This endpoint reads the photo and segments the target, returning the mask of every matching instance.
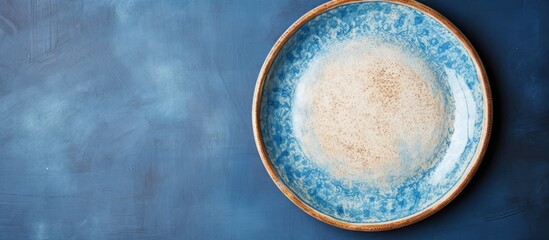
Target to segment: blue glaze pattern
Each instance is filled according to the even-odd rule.
[[[363,2],[343,5],[327,11],[315,17],[299,28],[285,44],[277,55],[265,80],[260,101],[260,129],[266,152],[278,177],[300,200],[312,208],[330,217],[349,223],[376,223],[387,222],[412,216],[430,207],[452,190],[464,175],[476,152],[480,141],[483,122],[484,101],[477,71],[468,53],[458,39],[445,27],[435,19],[415,9],[395,3],[375,2]],[[441,154],[436,156],[435,164],[426,171],[388,189],[375,188],[375,183],[356,181],[349,183],[335,177],[323,169],[318,167],[303,150],[301,142],[296,136],[292,122],[292,112],[294,105],[296,85],[302,75],[314,58],[326,51],[333,43],[367,37],[374,38],[393,44],[410,51],[426,60],[434,74],[443,93],[449,115],[455,123],[449,130],[441,144]]]

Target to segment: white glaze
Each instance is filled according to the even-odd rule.
[[[397,185],[414,174],[422,172],[432,165],[440,136],[446,136],[445,118],[443,118],[443,100],[439,91],[432,83],[436,81],[433,74],[422,59],[404,51],[393,45],[365,39],[361,41],[346,41],[333,46],[327,53],[315,59],[303,75],[297,87],[293,115],[296,135],[303,144],[305,152],[322,168],[338,179],[349,180],[359,180],[374,183],[381,188]]]

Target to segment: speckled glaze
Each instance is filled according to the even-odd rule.
[[[270,175],[284,193],[303,210],[320,220],[339,227],[356,230],[385,230],[407,225],[420,220],[435,212],[456,196],[470,179],[480,161],[488,139],[491,117],[490,95],[484,70],[474,50],[458,30],[440,15],[420,4],[410,1],[338,1],[325,4],[307,14],[295,23],[279,40],[267,58],[259,77],[254,100],[253,113],[254,132],[261,157]]]

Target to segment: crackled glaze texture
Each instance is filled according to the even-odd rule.
[[[409,217],[426,209],[446,195],[464,175],[478,147],[483,121],[483,100],[480,83],[472,60],[458,39],[435,19],[410,7],[394,3],[374,2],[363,2],[342,5],[318,15],[299,28],[289,39],[276,57],[265,80],[260,105],[260,128],[266,152],[278,177],[301,201],[321,213],[344,222],[355,223],[381,223]]]

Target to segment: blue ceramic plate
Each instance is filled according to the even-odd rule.
[[[439,210],[456,196],[470,179],[480,162],[487,143],[491,118],[491,107],[488,83],[481,62],[470,44],[456,28],[438,13],[414,1],[354,1],[344,0],[327,3],[309,12],[288,29],[272,49],[261,71],[256,89],[253,110],[254,131],[260,155],[271,177],[286,196],[307,213],[325,222],[343,228],[368,231],[392,229],[416,222]]]

